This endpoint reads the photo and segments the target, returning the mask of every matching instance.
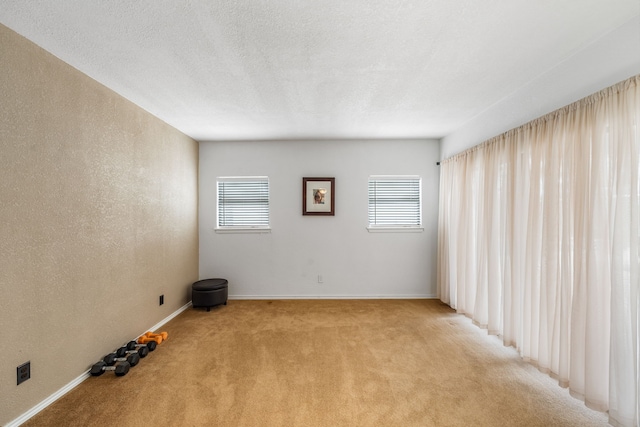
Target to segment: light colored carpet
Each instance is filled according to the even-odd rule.
[[[396,426],[607,426],[607,415],[589,410],[551,379],[520,359],[514,349],[504,347],[497,338],[489,336],[437,300],[280,300],[276,301],[232,301],[209,312],[190,308],[163,327],[171,336],[123,378],[109,374],[90,378],[25,424],[33,426]]]

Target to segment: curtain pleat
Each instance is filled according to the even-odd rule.
[[[640,282],[640,76],[636,76],[472,148],[441,163],[438,269],[438,291],[441,300],[517,349],[521,356],[558,380],[559,384],[594,409],[608,410],[612,425],[638,426],[640,374],[639,340]]]

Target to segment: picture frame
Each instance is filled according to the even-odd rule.
[[[302,199],[303,215],[335,216],[335,177],[303,177],[302,186]]]

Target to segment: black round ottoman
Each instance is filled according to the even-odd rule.
[[[226,305],[228,296],[228,283],[227,279],[215,278],[196,281],[192,285],[192,307],[206,307],[209,312],[210,308],[222,304]]]

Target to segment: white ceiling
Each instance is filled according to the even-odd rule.
[[[439,138],[448,135],[478,115],[640,13],[640,0],[216,0],[134,0],[0,0],[0,22],[198,141],[213,140],[353,138]]]

